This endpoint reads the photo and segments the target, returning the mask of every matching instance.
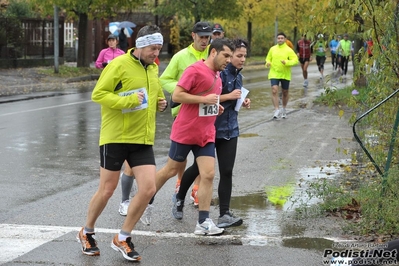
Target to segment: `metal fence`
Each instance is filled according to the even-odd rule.
[[[399,171],[399,165],[399,138],[398,134],[399,122],[399,99],[398,97],[399,89],[395,89],[389,96],[357,118],[353,125],[353,130],[354,136],[369,159],[377,171],[383,178],[383,190],[390,170]]]
[[[54,56],[54,20],[38,19],[0,18],[0,61],[9,60],[38,59],[50,58]],[[64,23],[63,19],[60,19],[59,24],[59,56],[63,58],[64,38]]]

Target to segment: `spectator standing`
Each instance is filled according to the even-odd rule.
[[[126,54],[128,47],[128,42],[127,37],[125,33],[125,28],[121,28],[120,31],[118,38],[119,36],[119,43],[120,49],[124,51]]]

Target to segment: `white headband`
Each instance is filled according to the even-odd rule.
[[[136,48],[142,48],[151,45],[156,44],[163,45],[163,38],[162,34],[158,33],[153,33],[155,34],[150,34],[137,38],[136,43]]]

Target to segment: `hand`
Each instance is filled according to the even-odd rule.
[[[271,65],[271,63],[269,62],[268,63],[267,61],[266,66],[268,69]]]
[[[168,101],[167,103],[166,99],[162,98],[159,98],[158,101],[158,107],[159,111],[163,112],[164,111],[165,111],[168,105]]]
[[[286,61],[285,60],[281,60],[281,62],[284,66],[286,63]]]
[[[248,109],[250,108],[250,104],[251,102],[249,98],[245,98],[244,102],[243,102],[242,106]]]
[[[102,65],[104,69],[108,64],[107,62],[103,62]]]
[[[136,94],[139,101],[139,105],[141,105],[144,99],[144,92],[139,92]]]
[[[233,91],[229,93],[229,96],[231,100],[240,99],[241,97],[241,90],[239,89],[234,89]]]
[[[219,95],[215,94],[209,94],[205,96],[204,97],[204,103],[207,104],[214,104],[218,103],[219,99]]]
[[[219,105],[218,116],[219,116],[224,112],[224,108],[220,103]]]

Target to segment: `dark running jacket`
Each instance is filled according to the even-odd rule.
[[[223,138],[228,140],[239,136],[238,116],[238,112],[234,110],[236,105],[237,100],[229,100],[221,103],[224,108],[224,112],[219,116],[217,118],[215,123],[216,131],[216,138]],[[227,94],[231,92],[235,89],[241,89],[242,85],[242,76],[240,73],[241,69],[236,69],[230,62],[224,70],[220,72],[220,74],[222,81],[222,94]]]

